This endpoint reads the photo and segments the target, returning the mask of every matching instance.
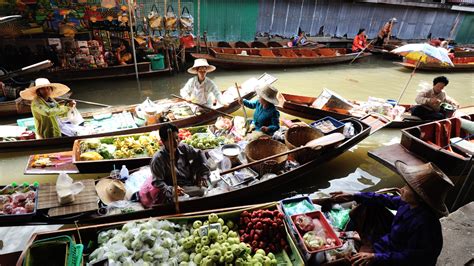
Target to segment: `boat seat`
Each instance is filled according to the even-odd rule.
[[[319,50],[317,51],[320,56],[336,56],[336,54],[335,50],[330,49],[326,48],[319,48],[321,49],[317,49]]]
[[[275,54],[271,51],[273,50],[264,49],[256,52],[259,52],[259,55],[265,57],[275,57]]]
[[[267,44],[266,46],[263,42],[257,41],[255,41],[250,44],[251,48],[267,48]]]
[[[416,116],[414,116],[408,113],[404,114],[401,117],[403,121],[421,121],[422,119]]]
[[[239,41],[235,43],[235,48],[250,48],[250,47],[247,43],[242,41]]]
[[[217,46],[220,47],[232,48],[232,47],[229,43],[224,41],[219,41],[221,42],[218,42]]]
[[[309,49],[301,49],[300,52],[302,56],[309,57],[316,57],[317,55],[316,53]]]
[[[251,49],[247,51],[248,53],[248,55],[259,56],[260,56],[259,50],[253,49]]]
[[[297,57],[297,55],[291,50],[285,49],[281,49],[280,52],[282,56],[289,57]]]

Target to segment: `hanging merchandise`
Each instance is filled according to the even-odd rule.
[[[64,35],[66,37],[71,37],[73,38],[77,32],[77,31],[74,24],[69,22],[61,22],[59,25],[59,33],[60,35]]]
[[[116,5],[115,0],[101,0],[101,7],[109,9],[114,8]]]
[[[147,17],[148,17],[148,21],[149,25],[152,30],[157,30],[161,31],[163,28],[163,16],[160,15],[157,7],[154,3],[153,5]]]
[[[195,47],[194,36],[191,34],[187,34],[189,35],[184,35],[181,37],[180,38],[180,45],[185,48],[187,49]]]
[[[193,31],[194,22],[194,18],[193,17],[190,13],[187,7],[183,7],[180,19],[180,27],[182,31]]]
[[[173,31],[177,29],[177,20],[178,20],[173,8],[172,5],[168,5],[166,14],[165,19],[165,29],[171,31]]]
[[[128,30],[129,22],[129,15],[127,11],[128,11],[128,7],[124,5],[123,4],[120,8],[120,13],[119,11],[118,16],[119,26],[121,27],[125,30]]]
[[[138,25],[137,28],[137,34],[134,38],[136,43],[141,47],[145,47],[147,44],[147,40],[144,32],[143,29],[142,25]]]

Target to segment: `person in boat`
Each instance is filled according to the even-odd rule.
[[[39,78],[35,80],[35,86],[31,87],[20,92],[21,98],[31,101],[31,110],[34,118],[36,133],[38,138],[52,138],[61,137],[61,131],[59,118],[66,115],[71,108],[75,107],[76,102],[72,100],[67,102],[65,106],[60,104],[53,98],[59,97],[67,93],[70,89],[65,85],[57,83],[51,83],[47,78]]]
[[[206,76],[208,72],[213,72],[216,68],[215,66],[209,65],[206,59],[195,59],[193,66],[186,71],[191,74],[197,75],[197,76],[190,78],[184,86],[180,91],[180,95],[187,100],[209,107],[212,107],[215,99],[220,105],[227,106],[228,104],[224,102],[222,95],[217,86],[213,81]]]
[[[266,134],[271,135],[280,128],[279,122],[280,114],[276,107],[279,102],[277,98],[278,90],[270,85],[264,85],[266,86],[256,88],[256,92],[259,98],[251,101],[246,99],[244,99],[242,103],[239,99],[239,103],[244,106],[255,110],[253,118],[253,122],[256,130],[262,132]]]
[[[444,90],[445,86],[449,85],[449,80],[444,76],[438,76],[433,81],[433,88],[424,90],[418,93],[416,97],[416,101],[417,105],[413,107],[411,112],[413,116],[416,116],[424,120],[437,120],[446,118],[446,114],[440,111],[440,107],[442,103],[447,103],[457,108],[458,104],[455,100],[448,96]]]
[[[300,29],[299,30],[298,35],[292,38],[292,47],[301,46],[305,46],[314,44],[318,44],[314,42],[308,40],[305,32]]]
[[[377,38],[374,44],[374,46],[381,47],[387,43],[389,39],[390,38],[394,23],[398,22],[396,18],[391,18],[388,22],[387,21],[379,32],[377,36]]]
[[[178,129],[174,124],[168,123],[160,127],[159,134],[164,146],[162,149],[155,153],[150,164],[152,176],[149,177],[139,191],[139,200],[145,207],[149,207],[154,204],[165,203],[171,202],[174,193],[178,193],[179,196],[184,195],[184,186],[207,186],[209,179],[210,172],[205,163],[206,162],[205,155],[202,151],[179,141],[178,134]],[[170,160],[170,147],[168,137],[168,130],[171,130],[173,134],[174,149],[175,157],[175,168],[178,186],[175,192],[171,175]]]
[[[7,96],[6,95],[5,89],[5,85],[4,83],[0,81],[0,102],[3,102],[8,100]]]
[[[133,58],[132,54],[128,45],[129,44],[124,41],[122,41],[120,45],[116,50],[116,58],[117,62],[121,65],[125,65],[129,63],[130,63]]]
[[[365,33],[365,29],[361,28],[358,32],[353,41],[352,50],[354,52],[359,52],[365,49],[367,45],[367,37]]]
[[[360,204],[350,212],[350,223],[360,235],[360,245],[359,252],[350,258],[353,265],[435,265],[443,245],[443,240],[441,226],[439,219],[443,216],[447,216],[449,213],[444,201],[448,192],[454,185],[450,179],[438,168],[430,163],[414,166],[409,166],[399,160],[395,162],[396,168],[407,184],[399,190],[401,196],[394,196],[369,192],[350,194],[339,192],[333,193],[332,198],[333,202],[342,202],[355,201]],[[386,208],[398,211],[395,216]]]

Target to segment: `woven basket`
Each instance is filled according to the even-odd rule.
[[[249,162],[253,162],[273,155],[288,151],[289,149],[283,144],[277,141],[269,139],[257,139],[247,144],[245,151],[246,156]],[[288,156],[284,155],[279,157],[272,159],[262,163],[257,164],[251,167],[261,176],[267,173],[276,173],[284,168]]]
[[[285,143],[289,149],[294,149],[298,147],[304,146],[306,144],[310,141],[324,136],[322,133],[310,127],[302,126],[298,126],[290,128],[286,131],[285,136]],[[294,159],[301,164],[305,163],[311,160],[320,153],[316,151],[309,149],[305,149],[294,153],[293,154]]]

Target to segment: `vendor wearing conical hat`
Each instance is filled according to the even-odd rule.
[[[255,110],[253,120],[254,126],[255,124],[255,129],[269,135],[273,135],[273,133],[279,129],[280,120],[279,122],[280,114],[276,107],[278,105],[278,101],[277,97],[278,91],[277,89],[269,85],[264,85],[256,89],[256,93],[259,98],[251,101],[244,99],[242,103],[244,106]]]
[[[36,133],[39,138],[53,138],[61,136],[61,130],[57,118],[66,115],[69,110],[75,106],[75,101],[68,101],[67,106],[58,104],[54,98],[59,97],[67,93],[70,89],[65,85],[57,83],[50,83],[48,79],[44,78],[39,78],[35,80],[35,86],[31,87],[20,92],[21,98],[32,101],[31,108],[35,123]]]
[[[455,185],[438,167],[431,163],[413,166],[409,166],[400,161],[396,161],[394,166],[407,184],[399,190],[401,196],[394,196],[369,192],[352,194],[337,192],[332,194],[333,202],[345,202],[354,200],[362,204],[351,211],[351,221],[360,236],[362,241],[360,251],[351,258],[352,265],[367,265],[371,264],[382,265],[435,265],[442,248],[443,240],[439,217],[449,215],[448,209],[445,204],[445,199],[449,190]],[[387,208],[397,211],[395,217],[391,214],[382,217],[381,213],[388,213]],[[381,229],[381,224],[388,224],[385,233]]]
[[[193,67],[189,68],[187,73],[193,74],[198,76],[190,78],[180,92],[182,97],[188,100],[205,106],[212,107],[215,99],[216,99],[218,103],[224,106],[228,106],[227,105],[222,98],[222,93],[218,89],[217,85],[213,81],[206,77],[207,73],[214,71],[216,68],[215,66],[209,65],[206,59],[195,59]]]

